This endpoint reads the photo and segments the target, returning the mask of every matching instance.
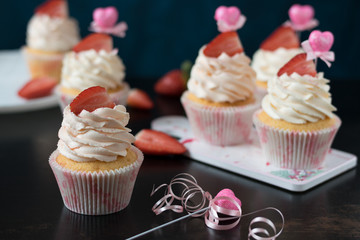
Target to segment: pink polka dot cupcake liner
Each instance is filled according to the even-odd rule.
[[[260,102],[257,98],[255,103],[244,106],[232,107],[220,107],[206,106],[189,100],[187,96],[188,92],[186,92],[181,96],[181,101],[184,108],[192,130],[194,137],[199,140],[215,145],[226,146],[244,144],[250,144],[253,142],[252,133],[253,129],[252,116],[254,112],[260,108]]]
[[[140,150],[133,146],[131,149],[137,154],[137,160],[132,164],[123,168],[109,171],[97,172],[81,172],[65,169],[56,162],[56,159],[59,154],[58,150],[54,151],[50,156],[49,163],[57,181],[64,204],[68,209],[76,213],[87,215],[105,215],[121,211],[123,209],[129,204],[138,172],[143,161],[143,155]]]
[[[259,138],[265,159],[269,163],[277,167],[289,169],[304,170],[317,169],[323,167],[325,158],[330,149],[332,143],[341,124],[341,120],[335,115],[335,123],[330,127],[321,130],[304,132],[306,131],[285,130],[276,128],[266,125],[258,119],[258,114],[263,110],[259,110],[254,114],[253,119]]]
[[[120,90],[116,92],[110,93],[109,95],[113,102],[117,105],[124,105],[124,107],[127,103],[127,100],[130,89],[129,85],[127,83],[123,83],[123,88]],[[61,86],[59,84],[55,89],[55,93],[58,99],[59,104],[62,110],[63,111],[65,107],[71,103],[74,99],[76,96],[64,93],[60,91]]]

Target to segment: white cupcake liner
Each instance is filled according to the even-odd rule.
[[[186,112],[194,137],[214,145],[226,146],[233,145],[243,144],[247,143],[250,144],[253,142],[252,133],[252,116],[254,112],[260,108],[260,102],[256,95],[256,102],[245,106],[229,107],[220,107],[206,106],[189,100],[187,96],[188,92],[186,92],[182,95],[181,100],[182,104]]]
[[[113,102],[117,105],[126,105],[128,96],[130,89],[129,84],[125,82],[123,82],[123,87],[121,90],[109,94]],[[76,96],[64,93],[61,90],[61,85],[58,85],[55,89],[55,93],[58,99],[59,104],[62,110],[73,101]]]
[[[64,168],[57,163],[56,159],[59,154],[58,150],[54,151],[50,156],[49,163],[52,169],[58,184],[63,201],[66,207],[70,210],[77,213],[87,215],[104,215],[117,212],[123,209],[129,204],[137,175],[144,158],[140,150],[133,146],[131,148],[137,155],[137,160],[132,164],[123,168],[107,171],[99,172],[85,172],[75,171]]]
[[[304,131],[288,130],[280,129],[266,125],[258,119],[258,114],[263,110],[259,110],[253,115],[253,120],[256,127],[260,142],[266,161],[275,166],[278,167],[290,169],[303,170],[316,169],[322,167],[323,163],[338,130],[341,124],[341,120],[336,116],[334,115],[335,119],[335,123],[333,126],[319,130],[306,132]]]

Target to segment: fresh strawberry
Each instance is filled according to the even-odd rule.
[[[145,109],[148,110],[153,108],[154,107],[154,103],[153,102],[149,96],[145,91],[138,89],[132,89],[129,94],[128,96],[127,103],[130,107],[141,109]]]
[[[306,53],[300,53],[294,57],[287,63],[278,71],[277,75],[280,76],[285,73],[289,75],[295,72],[302,76],[305,75],[309,75],[315,77],[317,73],[315,64],[312,60],[306,61]]]
[[[23,98],[27,99],[31,99],[38,98],[50,95],[51,94],[54,87],[56,86],[57,82],[55,79],[48,77],[39,77],[41,78],[36,78],[29,81],[18,91],[18,95]]]
[[[105,88],[99,86],[95,86],[86,89],[79,94],[70,104],[70,109],[73,113],[77,115],[81,113],[82,110],[86,110],[90,112],[91,112],[99,108],[105,108],[103,107],[111,108],[115,107],[115,103],[112,101]]]
[[[110,52],[113,48],[113,43],[112,39],[109,35],[101,33],[92,33],[80,41],[77,45],[73,47],[73,51],[76,52],[84,51],[88,50],[93,49],[97,51],[104,50],[108,52]]]
[[[157,131],[148,129],[143,129],[135,136],[135,140],[134,145],[139,148],[142,152],[146,154],[157,155],[180,154],[184,153],[187,149],[175,139],[168,135],[162,132]]]
[[[68,11],[67,2],[64,0],[48,0],[36,8],[35,11],[36,14],[42,14],[47,15],[51,17],[66,18],[68,15]]]
[[[157,81],[154,88],[155,92],[162,95],[173,96],[180,96],[186,88],[186,82],[183,78],[182,73],[180,69],[176,69],[172,70],[167,73]]]
[[[243,52],[243,48],[241,44],[240,40],[236,32],[225,32],[220,34],[207,45],[204,50],[204,54],[209,57],[217,57],[223,52],[230,56]]]
[[[300,42],[298,37],[295,32],[291,27],[285,26],[281,26],[275,30],[268,38],[263,41],[260,47],[261,49],[269,51],[273,51],[281,47],[288,49],[299,48],[300,46]]]

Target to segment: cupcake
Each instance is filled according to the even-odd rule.
[[[26,45],[23,49],[24,54],[27,61],[29,70],[32,78],[43,77],[51,77],[59,81],[60,79],[63,57],[65,53],[71,50],[73,46],[77,44],[80,38],[78,26],[76,21],[68,16],[68,11],[67,2],[63,0],[48,0],[37,8],[34,15],[30,20],[28,24],[27,31]]]
[[[195,138],[211,144],[224,146],[251,143],[252,115],[256,110],[260,108],[260,103],[254,93],[255,89],[255,79],[256,75],[254,71],[250,66],[250,60],[245,54],[237,33],[233,31],[227,31],[220,34],[207,45],[202,47],[191,71],[190,78],[188,82],[188,90],[182,95],[181,100],[193,132]]]
[[[260,140],[266,161],[277,167],[302,170],[321,168],[337,131],[341,123],[340,119],[332,113],[337,109],[331,103],[331,95],[329,92],[329,80],[325,79],[323,73],[317,73],[314,62],[307,59],[306,53],[302,53],[297,55],[293,58],[280,69],[276,76],[268,81],[268,94],[262,99],[262,110],[258,110],[254,115],[253,118]]]
[[[289,26],[280,26],[266,39],[262,43],[260,47],[253,56],[252,62],[251,66],[256,72],[257,77],[256,82],[259,92],[264,96],[266,94],[267,84],[269,80],[275,77],[280,68],[292,58],[303,51],[300,47],[300,42],[298,37],[293,29]]]
[[[135,139],[126,126],[129,120],[129,116],[124,106],[113,103],[104,88],[97,86],[86,89],[77,96],[72,103],[64,109],[64,118],[59,133],[58,148],[51,154],[49,162],[57,181],[65,206],[70,210],[77,213],[88,215],[103,215],[120,211],[128,205],[130,200],[138,172],[143,160],[143,153],[131,144]]]
[[[81,91],[93,86],[100,86],[105,88],[115,104],[125,105],[129,90],[129,85],[123,81],[125,76],[125,68],[123,63],[117,53],[117,49],[113,49],[113,42],[111,36],[101,33],[92,33],[86,37],[75,46],[72,51],[66,54],[64,58],[60,85],[55,90],[60,102],[61,106],[63,110]]]

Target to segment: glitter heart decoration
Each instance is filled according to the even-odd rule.
[[[241,28],[244,24],[246,20],[246,16],[242,15],[240,9],[234,6],[229,7],[223,6],[221,6],[216,9],[214,18],[217,22],[219,32],[224,32],[235,31]]]

